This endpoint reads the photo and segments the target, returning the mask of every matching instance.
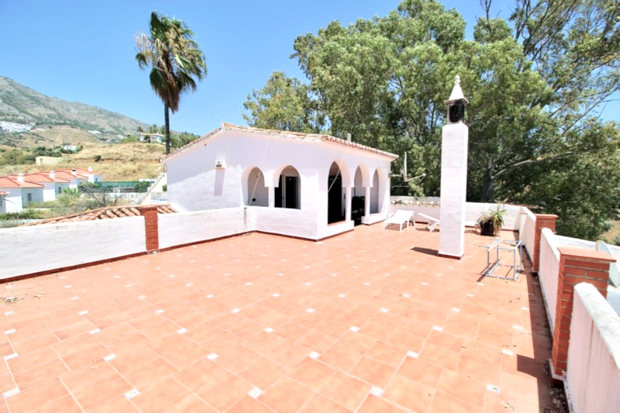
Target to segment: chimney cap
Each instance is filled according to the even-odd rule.
[[[448,105],[459,101],[463,101],[466,103],[470,103],[464,95],[460,85],[460,77],[458,74],[455,76],[454,85],[452,91],[449,97],[445,102]]]

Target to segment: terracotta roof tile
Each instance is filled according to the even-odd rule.
[[[50,182],[69,183],[69,180],[60,178],[56,176],[52,178],[49,173],[43,172],[38,172],[25,175],[24,179],[28,181],[37,183],[44,182]]]
[[[0,188],[43,188],[44,186],[40,184],[26,181],[22,182],[18,181],[17,177],[9,176],[2,176],[0,179]]]
[[[56,223],[108,219],[135,216],[140,216],[140,206],[110,206],[69,215],[47,219],[26,224],[24,226],[48,224]],[[176,212],[169,204],[164,204],[162,205],[157,205],[157,210],[159,214],[175,213]]]

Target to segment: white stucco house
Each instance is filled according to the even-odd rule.
[[[15,177],[7,176],[0,177],[0,192],[4,192],[4,213],[11,213],[20,212],[32,202],[43,202],[43,192],[44,186],[40,184],[26,181],[23,175],[21,174]]]
[[[70,185],[69,180],[57,177],[54,171],[48,172],[41,172],[28,174],[24,177],[26,181],[32,182],[43,185],[43,202],[54,201],[58,195],[62,193],[64,189],[68,189]]]
[[[51,173],[54,173],[55,177],[60,179],[67,180],[71,189],[77,189],[80,183],[87,182],[94,183],[102,181],[102,177],[98,174],[90,167],[86,169],[85,168],[63,169],[56,169],[55,171],[51,171]]]
[[[261,231],[314,239],[320,239],[353,229],[356,223],[370,224],[384,220],[389,210],[390,182],[390,165],[397,155],[327,135],[302,133],[244,127],[223,123],[221,127],[194,141],[166,158],[169,201],[178,212],[241,207],[252,210],[252,219],[256,219],[256,228]]]

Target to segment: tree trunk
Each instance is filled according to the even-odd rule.
[[[481,193],[480,202],[490,202],[492,198],[493,173],[493,170],[489,168],[486,168]]]
[[[169,106],[165,103],[165,136],[166,154],[167,156],[170,152],[170,135],[169,114]]]

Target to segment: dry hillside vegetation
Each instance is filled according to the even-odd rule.
[[[165,149],[163,145],[159,144],[132,143],[118,144],[83,143],[83,150],[78,153],[63,156],[63,161],[56,166],[38,166],[33,164],[23,165],[13,165],[0,167],[0,175],[16,174],[20,172],[27,173],[38,171],[46,171],[54,169],[79,167],[84,168],[91,166],[97,172],[102,175],[105,181],[127,181],[148,178],[155,178],[162,170],[162,162]]]

